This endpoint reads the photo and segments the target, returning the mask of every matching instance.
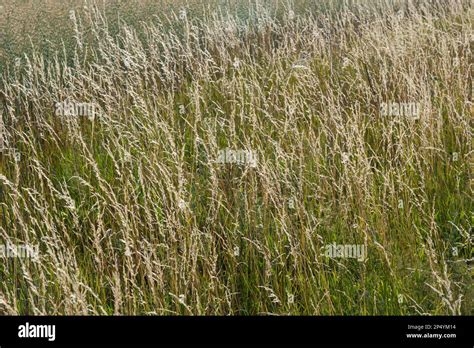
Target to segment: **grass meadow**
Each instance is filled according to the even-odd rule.
[[[472,315],[474,306],[473,272],[473,83],[474,8],[471,0],[238,1],[20,1],[0,1],[0,246],[0,314],[56,315]]]

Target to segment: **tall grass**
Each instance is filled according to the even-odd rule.
[[[243,314],[381,315],[408,314],[473,314],[472,264],[472,84],[473,9],[471,1],[386,1],[346,1],[327,11],[295,11],[292,4],[282,4],[277,14],[271,6],[253,5],[246,19],[224,11],[198,17],[177,10],[173,15],[132,25],[122,23],[117,33],[111,33],[106,13],[93,5],[73,14],[73,54],[57,52],[46,59],[40,49],[16,61],[4,74],[0,95],[3,147],[0,157],[0,239],[3,243],[39,245],[39,261],[0,256],[0,314]],[[58,116],[55,104],[64,100],[93,103],[102,111],[95,118]],[[364,245],[368,256],[363,262],[350,258],[328,258],[323,252],[330,243]],[[258,157],[257,167],[217,162],[219,151],[226,148],[253,151]],[[413,102],[421,104],[419,119],[381,114],[382,102]]]

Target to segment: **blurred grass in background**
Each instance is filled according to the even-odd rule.
[[[216,12],[228,12],[236,15],[243,20],[249,19],[249,13],[259,6],[273,12],[277,17],[285,9],[291,7],[296,13],[311,12],[319,13],[324,12],[333,13],[343,6],[350,6],[354,3],[365,2],[370,5],[373,0],[299,0],[295,1],[271,0],[151,0],[130,1],[114,0],[90,1],[86,0],[0,0],[0,74],[4,71],[9,64],[13,64],[16,58],[32,54],[32,45],[47,59],[54,55],[56,51],[69,53],[73,52],[75,43],[73,22],[71,18],[71,12],[80,13],[86,8],[95,4],[106,14],[110,32],[118,34],[121,22],[139,27],[140,22],[148,22],[157,17],[161,19],[172,16],[173,12],[177,13],[184,8],[190,18],[202,18]]]

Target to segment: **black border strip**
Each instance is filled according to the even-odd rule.
[[[474,317],[464,316],[432,316],[428,317],[414,316],[397,317],[393,316],[378,317],[370,316],[361,317],[349,316],[322,317],[318,316],[300,317],[296,316],[222,317],[189,317],[183,316],[167,317],[151,316],[147,317],[113,316],[58,316],[0,316],[0,348],[7,348],[12,345],[52,346],[78,344],[118,345],[123,344],[143,345],[148,344],[190,344],[194,346],[201,344],[217,344],[221,345],[236,344],[281,344],[290,345],[305,344],[354,346],[358,344],[436,346],[445,345],[451,347],[459,345],[473,347],[474,339]],[[35,325],[55,325],[55,342],[49,342],[47,338],[18,338],[19,326],[27,323]],[[455,334],[457,338],[407,338],[407,334]],[[409,329],[408,325],[417,326],[419,329]]]

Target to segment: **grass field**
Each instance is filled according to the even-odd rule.
[[[0,69],[3,75],[0,87],[0,314],[103,315],[123,314],[198,315],[245,315],[266,314],[344,315],[473,314],[473,118],[472,80],[474,33],[473,1],[358,0],[350,1],[144,1],[133,3],[112,0],[103,2],[43,1],[0,1]]]

